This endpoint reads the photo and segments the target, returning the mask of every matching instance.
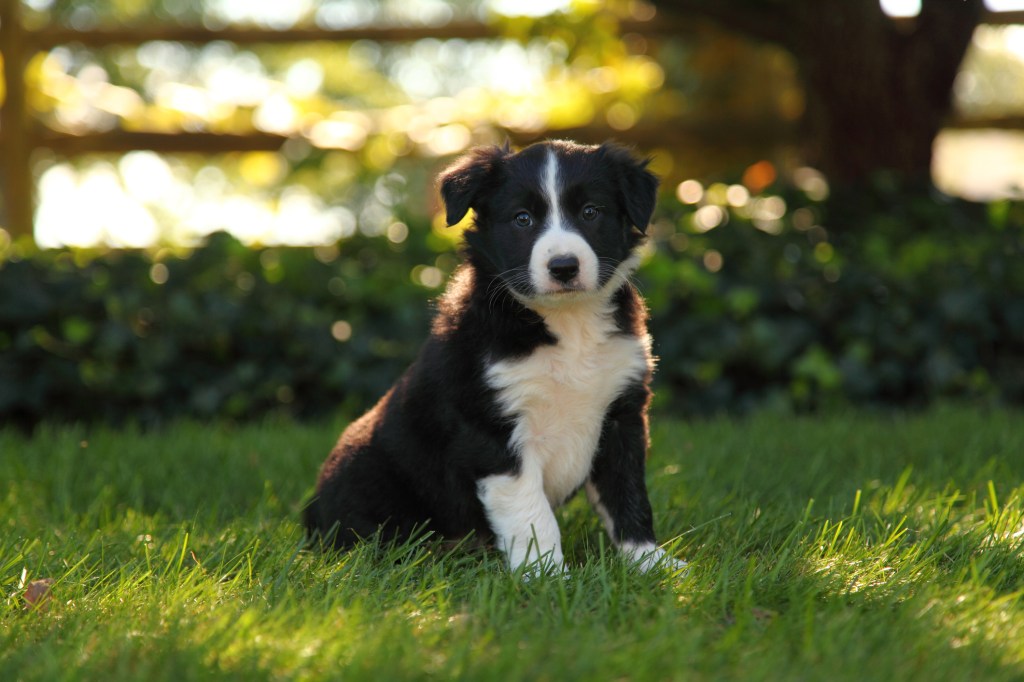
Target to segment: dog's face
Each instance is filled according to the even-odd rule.
[[[514,295],[525,302],[550,303],[605,291],[635,266],[634,251],[642,238],[655,204],[658,179],[646,169],[646,162],[636,160],[625,150],[614,145],[588,146],[558,141],[536,144],[517,153],[497,147],[475,149],[442,174],[440,184],[449,226],[459,222],[472,207],[476,215],[474,227],[466,232],[466,243],[472,261],[500,278]]]

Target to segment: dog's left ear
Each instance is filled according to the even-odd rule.
[[[624,148],[614,144],[606,143],[600,146],[599,152],[615,171],[621,200],[630,222],[645,234],[655,207],[659,179],[647,169],[650,159],[639,160]]]
[[[448,226],[458,223],[466,214],[470,208],[475,206],[483,188],[489,184],[500,161],[511,152],[507,142],[504,148],[496,146],[475,148],[446,169],[439,177],[440,192],[446,208],[446,221]]]

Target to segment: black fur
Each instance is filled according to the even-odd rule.
[[[485,367],[500,360],[527,356],[539,348],[559,343],[541,316],[502,286],[529,296],[529,288],[508,273],[528,260],[535,235],[509,227],[508,220],[518,209],[527,209],[542,223],[547,211],[541,182],[546,155],[554,148],[566,178],[565,209],[572,216],[588,202],[602,206],[601,216],[587,227],[586,241],[609,263],[621,263],[637,248],[654,208],[657,179],[626,151],[611,144],[591,147],[559,142],[534,145],[514,154],[507,146],[476,149],[442,173],[439,183],[449,225],[459,222],[472,208],[476,223],[465,233],[465,259],[440,300],[432,329],[416,360],[377,405],[346,429],[320,471],[316,494],[304,510],[308,534],[341,549],[380,531],[384,539],[403,539],[419,528],[454,540],[471,533],[486,541],[494,537],[477,492],[477,482],[486,476],[517,473],[520,460],[509,444],[515,420],[503,415],[494,390],[485,382]],[[616,397],[605,415],[590,477],[615,524],[616,541],[653,542],[652,516],[644,482],[649,372]],[[634,289],[626,282],[612,296],[613,319],[620,335],[641,337],[646,334],[644,304]],[[602,285],[609,281],[610,273],[602,273]]]

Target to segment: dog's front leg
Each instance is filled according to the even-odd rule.
[[[647,397],[646,388],[639,386],[619,397],[610,408],[605,419],[597,453],[585,487],[588,498],[602,520],[608,534],[615,545],[627,558],[645,572],[657,566],[663,566],[673,570],[683,570],[687,564],[668,555],[656,545],[652,513],[645,482],[645,466],[648,436],[645,408]]]
[[[504,551],[513,570],[525,566],[528,577],[546,572],[563,570],[563,556],[558,525],[551,507],[544,493],[542,473],[528,462],[524,462],[520,473],[488,476],[478,481],[478,495],[483,505],[490,525],[495,535],[497,546]]]

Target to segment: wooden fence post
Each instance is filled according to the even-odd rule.
[[[0,0],[0,52],[3,56],[3,72],[5,87],[5,95],[0,117],[0,173],[2,177],[3,204],[3,225],[13,237],[32,236],[34,203],[30,161],[32,145],[26,107],[25,67],[27,63],[25,30],[21,22],[21,0]]]

